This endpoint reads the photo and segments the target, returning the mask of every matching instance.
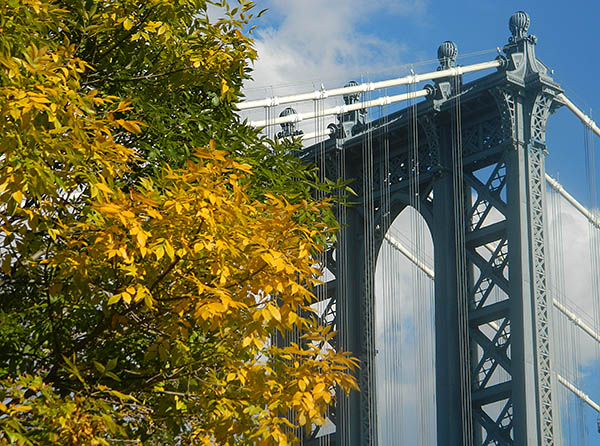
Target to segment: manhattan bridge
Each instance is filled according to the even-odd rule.
[[[326,348],[342,348],[360,359],[359,392],[340,393],[325,425],[302,434],[304,446],[440,445],[444,446],[501,445],[535,446],[600,444],[600,408],[598,401],[600,334],[600,219],[594,143],[600,128],[567,97],[550,69],[535,56],[536,37],[528,34],[530,17],[520,10],[509,19],[510,38],[493,60],[459,66],[457,46],[448,40],[437,49],[439,65],[436,70],[373,82],[353,81],[337,88],[248,101],[237,104],[242,114],[256,110],[265,118],[250,121],[274,138],[301,138],[306,146],[300,155],[316,164],[323,179],[348,181],[355,194],[335,210],[341,230],[335,247],[321,259],[325,268],[323,283],[315,292],[319,302],[314,306],[322,323],[332,325],[338,333]],[[562,106],[583,123],[583,137],[576,150],[585,151],[589,205],[584,206],[545,172],[545,157],[553,152],[546,144],[546,126],[551,115]],[[569,283],[566,268],[574,268],[587,278],[584,293],[591,305],[575,304],[569,293],[582,283]],[[305,102],[312,108],[305,112],[294,110]],[[310,120],[310,131],[299,129]],[[581,222],[574,232],[572,221]],[[577,244],[574,234],[586,242]]]

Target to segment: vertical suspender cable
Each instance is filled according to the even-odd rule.
[[[465,446],[473,446],[473,435],[470,378],[470,348],[468,319],[467,280],[465,245],[465,199],[463,165],[462,147],[461,88],[461,78],[457,76],[453,79],[455,99],[452,114],[452,147],[454,212],[456,261],[456,273],[458,308],[459,350],[461,383],[462,427],[463,442]]]
[[[423,366],[424,368],[421,344],[423,339],[421,301],[418,290],[418,270],[413,267],[411,277],[411,287],[415,303],[412,307],[414,320],[414,346],[417,360],[413,363],[415,380],[417,381],[417,422],[419,430],[419,446],[425,446],[425,423],[426,417],[424,411],[424,383],[422,378]],[[419,174],[418,141],[414,131],[415,123],[415,102],[412,96],[414,89],[410,83],[406,88],[409,96],[408,131],[409,163],[409,199],[411,207],[410,222],[411,238],[417,245],[414,252],[418,252],[418,242],[417,227],[419,223],[417,216],[419,209],[418,191],[419,185]]]
[[[365,378],[367,400],[368,412],[362,415],[368,419],[366,428],[370,431],[364,434],[369,436],[372,445],[376,440],[376,428],[374,410],[376,401],[374,393],[372,372],[373,372],[374,349],[372,327],[373,329],[373,304],[372,300],[374,292],[373,288],[374,272],[373,264],[375,255],[374,242],[374,211],[373,188],[373,152],[371,124],[369,121],[362,139],[363,173],[362,177],[364,198],[363,205],[364,263],[364,272],[363,303],[364,307],[366,336],[365,351],[365,360],[363,364],[363,373]]]
[[[584,142],[586,165],[586,180],[588,192],[589,207],[596,222],[600,216],[600,207],[597,172],[600,167],[596,156],[594,144],[595,140],[595,135],[589,127],[584,125]],[[591,281],[591,295],[593,303],[593,309],[594,325],[600,328],[600,228],[590,222],[588,226],[590,253]],[[595,351],[595,370],[591,370],[596,376],[600,375],[600,346],[596,342]]]
[[[547,221],[551,228],[549,242],[549,276],[552,293],[559,299],[561,304],[565,305],[564,254],[563,233],[561,197],[555,189],[550,189]],[[553,330],[554,334],[553,338],[557,356],[556,360],[557,368],[564,370],[572,368],[571,359],[566,356],[572,351],[568,345],[569,331],[569,322],[561,313],[552,319],[554,323]],[[569,406],[570,393],[561,386],[557,390],[559,394],[559,414],[560,420],[566,420],[566,429],[561,429],[565,446],[572,444],[569,437],[571,412]]]
[[[376,322],[377,332],[382,334],[377,336],[379,343],[376,348],[378,352],[377,388],[378,410],[383,416],[379,419],[380,427],[378,431],[379,444],[387,444],[394,438],[393,433],[395,422],[390,415],[394,413],[393,408],[396,383],[392,366],[396,349],[393,341],[392,322],[393,318],[392,309],[392,270],[391,253],[388,247],[384,243],[380,249],[379,260],[382,273],[380,277],[381,283],[381,291],[377,296],[382,298],[376,303]],[[390,226],[390,196],[389,173],[389,144],[387,132],[387,118],[385,106],[378,107],[379,115],[378,144],[380,180],[380,228],[381,234],[386,234]]]
[[[349,349],[349,317],[347,309],[348,299],[346,284],[348,280],[348,258],[347,239],[348,235],[347,228],[347,211],[345,203],[343,203],[344,195],[344,190],[338,189],[338,214],[339,232],[337,256],[338,273],[337,278],[338,300],[336,303],[336,312],[339,326],[337,327],[339,340],[338,344],[347,352]],[[337,415],[337,429],[341,428],[341,420],[348,420],[349,406],[349,398],[342,392],[338,391],[338,402],[339,412]],[[340,178],[344,183],[346,180],[346,156],[345,149],[343,146],[338,148],[338,170]],[[348,444],[349,440],[349,427],[347,422],[343,424],[343,429],[338,436],[341,440],[341,444]]]
[[[321,184],[324,180],[325,172],[323,167],[324,157],[322,144],[319,144],[319,150],[316,150],[314,154],[314,163],[318,170],[318,177]],[[320,98],[313,100],[313,110],[317,118],[313,121],[315,134],[319,134],[322,125],[320,125],[322,118],[319,117],[322,106],[322,102]],[[318,258],[323,275],[325,274],[326,264],[326,252],[324,251],[319,254]],[[323,293],[326,281],[323,277],[321,279],[323,283],[318,292],[317,298],[319,303],[318,305],[322,305],[323,299]],[[316,195],[318,199],[322,199],[322,191],[317,188]],[[303,428],[300,433],[300,440],[302,441],[304,434]],[[318,441],[322,444],[322,439]]]

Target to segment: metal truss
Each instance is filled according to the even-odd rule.
[[[530,143],[527,149],[529,219],[530,231],[530,248],[532,255],[532,282],[535,311],[537,377],[538,391],[539,420],[543,446],[555,446],[552,391],[552,376],[550,334],[550,312],[551,306],[547,292],[544,229],[544,209],[545,173],[544,163],[545,151],[545,127],[553,102],[553,93],[544,89],[536,96],[531,117]]]
[[[477,172],[465,172],[465,194],[470,205],[467,209],[466,255],[467,259],[467,269],[470,273],[468,293],[470,336],[472,345],[471,374],[473,419],[476,423],[475,430],[482,429],[485,434],[481,440],[481,445],[513,445],[513,420],[511,343],[510,294],[508,279],[509,264],[508,259],[509,244],[507,235],[506,164],[501,158],[495,164]],[[495,246],[492,252],[486,247],[490,245]]]

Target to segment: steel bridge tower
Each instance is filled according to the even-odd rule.
[[[432,87],[427,100],[416,105],[416,126],[410,107],[365,125],[359,112],[341,116],[334,137],[307,150],[308,157],[324,152],[327,177],[355,178],[352,188],[358,193],[359,204],[345,209],[337,251],[328,255],[328,267],[336,279],[327,284],[327,296],[331,299],[322,317],[339,330],[337,344],[362,360],[358,375],[361,391],[338,397],[338,403],[331,416],[338,430],[328,441],[339,446],[372,446],[377,444],[374,328],[374,279],[376,256],[388,226],[405,207],[419,199],[420,210],[433,236],[435,256],[435,314],[437,421],[438,444],[446,446],[487,445],[546,446],[560,444],[558,416],[553,397],[552,348],[550,344],[550,308],[546,274],[544,220],[545,127],[549,114],[560,105],[555,99],[562,90],[535,54],[536,37],[528,35],[529,16],[519,11],[510,18],[509,25],[512,35],[499,58],[504,62],[496,72],[463,85],[456,78],[440,79]],[[443,69],[456,66],[456,46],[446,41],[437,52]],[[379,149],[384,127],[389,143],[389,170],[384,169],[384,158]],[[372,162],[369,173],[364,162],[366,135],[372,144]],[[389,212],[382,207],[382,184],[389,185]],[[418,169],[418,188],[410,186],[411,169]],[[323,444],[311,438],[304,440],[305,445]],[[459,170],[456,165],[456,151],[461,149]],[[418,164],[415,158],[415,138],[418,142]]]

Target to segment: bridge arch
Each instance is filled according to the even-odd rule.
[[[434,287],[433,281],[398,249],[404,249],[416,254],[416,259],[429,268],[433,268],[433,240],[426,219],[413,207],[397,203],[396,210],[403,209],[397,215],[385,234],[378,252],[375,275],[375,365],[377,386],[378,444],[436,444],[435,370]]]

